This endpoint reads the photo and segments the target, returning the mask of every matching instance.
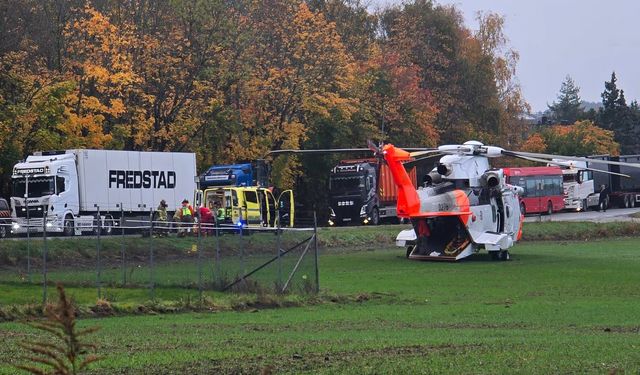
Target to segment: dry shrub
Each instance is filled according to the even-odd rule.
[[[18,344],[29,353],[21,358],[31,363],[15,366],[32,374],[46,374],[75,375],[86,369],[89,364],[98,361],[101,357],[88,352],[95,352],[96,344],[86,343],[80,339],[97,331],[99,327],[92,327],[81,330],[76,329],[76,310],[71,300],[67,296],[62,285],[57,284],[58,298],[57,304],[47,304],[44,310],[46,320],[39,322],[28,322],[30,326],[48,334],[50,340],[24,341]]]

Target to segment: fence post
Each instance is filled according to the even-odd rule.
[[[281,228],[280,217],[278,217],[276,229],[277,243],[277,284],[276,291],[280,291],[282,287],[282,269],[281,246]]]
[[[47,219],[47,213],[45,210],[43,217],[43,275],[43,298],[42,305],[45,306],[47,299],[47,254],[48,250],[47,237],[46,225]],[[29,228],[26,229],[29,231]]]
[[[30,243],[30,215],[28,201],[28,197],[29,177],[27,174],[25,177],[25,192],[24,196],[25,200],[26,216],[26,220],[27,242],[27,267],[28,279],[30,285],[32,282],[31,266]],[[17,211],[16,214],[17,216]]]
[[[125,239],[124,218],[124,214],[123,205],[121,201],[120,206],[120,216],[121,238],[121,258],[122,268],[123,286],[125,286],[127,281],[126,278],[126,262],[125,243]]]
[[[150,208],[150,215],[149,219],[150,223],[149,230],[149,240],[150,262],[150,294],[151,300],[155,300],[155,268],[154,259],[153,236],[153,208]]]
[[[316,211],[314,211],[314,257],[315,279],[315,289],[316,293],[319,293],[319,277],[318,246],[318,237],[317,216]]]
[[[216,225],[215,229],[216,243],[216,253],[215,257],[216,265],[216,271],[215,279],[216,277],[216,282],[221,288],[222,286],[221,270],[220,257],[220,241],[219,234],[220,236],[219,230],[220,228],[219,223],[217,217],[215,221]]]
[[[198,267],[198,279],[199,301],[202,306],[203,298],[203,284],[202,263],[202,251],[201,247],[202,247],[201,241],[202,235],[202,221],[201,212],[199,208],[197,208],[198,228],[197,245]]]
[[[101,226],[100,207],[96,205],[97,211],[97,215],[95,219],[96,223],[97,247],[97,252],[96,275],[96,281],[97,293],[98,299],[101,299],[101,257],[100,259],[101,251]]]

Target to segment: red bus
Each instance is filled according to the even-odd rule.
[[[519,186],[523,188],[524,192],[520,198],[520,206],[522,214],[535,213],[543,213],[550,214],[564,209],[563,175],[560,167],[554,166],[547,167],[533,167],[511,168],[504,168],[505,179],[508,184]]]

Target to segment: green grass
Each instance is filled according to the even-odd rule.
[[[277,373],[545,373],[606,373],[615,369],[631,373],[640,372],[640,290],[637,286],[640,264],[639,239],[629,238],[598,241],[562,242],[525,242],[514,247],[511,262],[491,262],[485,254],[468,261],[454,264],[407,261],[401,249],[350,251],[346,249],[326,249],[321,258],[321,285],[326,294],[353,295],[351,302],[340,300],[297,307],[236,312],[197,313],[132,316],[80,320],[80,326],[100,325],[103,329],[95,336],[107,358],[94,367],[94,373],[256,373],[269,366]],[[0,366],[0,373],[14,373],[10,365],[20,353],[14,343],[37,334],[23,325],[12,322],[0,324],[0,332],[5,344],[0,349],[0,357],[8,360]]]

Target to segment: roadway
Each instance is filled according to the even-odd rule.
[[[525,222],[538,222],[542,221],[563,222],[579,221],[600,222],[631,221],[640,222],[640,218],[634,218],[629,215],[640,212],[640,208],[636,208],[622,209],[616,208],[614,209],[609,209],[605,212],[596,211],[576,212],[563,212],[555,213],[549,216],[545,215],[533,215],[525,217]]]

